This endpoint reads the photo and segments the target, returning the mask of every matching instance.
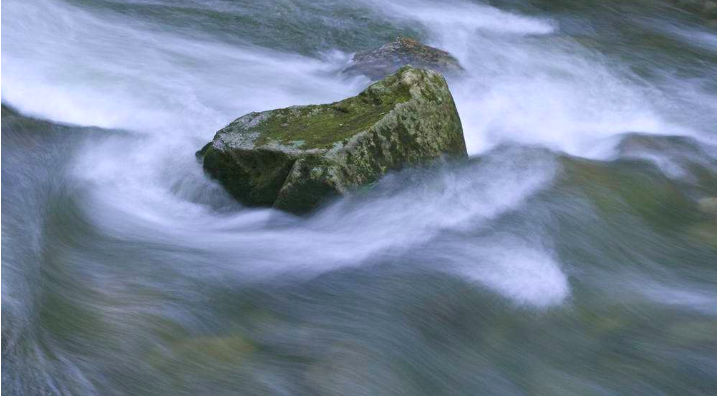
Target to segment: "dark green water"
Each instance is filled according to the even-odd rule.
[[[2,6],[2,102],[2,391],[15,395],[707,395],[716,390],[716,26],[700,5],[677,1],[414,1],[389,3],[374,1],[160,1],[6,0]],[[471,161],[388,175],[372,189],[330,203],[309,218],[297,218],[270,210],[241,208],[203,174],[193,155],[219,128],[246,112],[299,104],[328,102],[359,93],[369,81],[338,74],[354,52],[379,45],[399,35],[411,35],[454,53],[468,72],[448,81],[460,111]]]

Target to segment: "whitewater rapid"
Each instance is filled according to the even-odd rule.
[[[208,394],[230,394],[240,388],[251,394],[394,394],[392,390],[433,394],[578,394],[698,394],[715,384],[715,362],[706,353],[715,342],[715,223],[695,203],[715,195],[715,33],[679,13],[628,2],[509,2],[499,5],[468,1],[307,1],[5,0],[2,6],[2,101],[20,114],[3,111],[3,360],[12,370],[3,372],[3,389],[13,394]],[[203,172],[194,155],[222,127],[247,112],[339,100],[360,93],[371,81],[339,73],[357,51],[376,47],[400,35],[411,36],[456,55],[466,72],[448,79],[463,125],[470,161],[388,174],[370,190],[332,201],[310,216],[301,218],[269,209],[243,208]],[[632,152],[627,139],[647,136],[649,152]]]

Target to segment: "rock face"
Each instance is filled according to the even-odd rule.
[[[362,74],[373,80],[378,80],[392,74],[401,67],[407,65],[434,70],[444,73],[457,73],[463,70],[458,61],[449,53],[439,49],[424,45],[413,39],[399,37],[394,42],[388,43],[375,50],[355,53],[352,64],[342,71],[347,74],[354,75]]]
[[[370,86],[358,95],[338,102],[322,105],[297,106],[244,115],[216,133],[213,140],[197,153],[202,160],[205,171],[220,182],[238,201],[249,206],[269,206],[295,213],[305,213],[312,210],[326,197],[343,194],[354,188],[374,181],[388,171],[442,157],[449,159],[466,158],[467,154],[461,123],[452,97],[444,78],[434,71],[404,67],[395,74]]]

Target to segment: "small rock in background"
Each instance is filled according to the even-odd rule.
[[[386,44],[375,50],[358,52],[354,55],[352,63],[342,72],[351,75],[364,75],[373,80],[378,80],[394,73],[401,67],[407,65],[434,70],[446,74],[461,72],[463,69],[456,58],[446,51],[425,45],[413,39],[399,37],[394,41]]]

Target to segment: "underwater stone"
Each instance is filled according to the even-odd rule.
[[[439,158],[464,159],[467,154],[461,123],[452,96],[442,75],[430,70],[403,67],[397,73],[371,85],[357,96],[330,104],[301,106],[251,113],[239,118],[217,132],[213,140],[197,153],[207,174],[219,181],[235,199],[247,206],[268,206],[298,214],[309,212],[327,197],[345,194],[355,188],[373,182],[386,172],[412,165],[426,163]]]

